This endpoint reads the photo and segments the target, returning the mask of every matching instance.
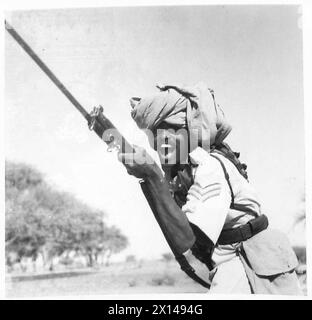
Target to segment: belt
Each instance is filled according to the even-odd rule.
[[[222,231],[218,239],[217,243],[221,245],[231,244],[239,242],[245,241],[260,232],[264,230],[268,227],[268,218],[264,215],[260,216],[249,221],[249,222],[242,226],[233,229],[225,230]]]

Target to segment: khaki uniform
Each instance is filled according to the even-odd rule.
[[[214,275],[210,293],[251,293],[302,294],[299,283],[294,271],[297,265],[297,260],[286,238],[282,233],[268,229],[261,232],[245,242],[226,245],[219,245],[217,241],[222,230],[235,228],[244,225],[250,220],[261,215],[261,208],[255,191],[245,178],[240,174],[235,166],[230,161],[220,154],[215,154],[223,163],[229,176],[234,196],[234,208],[230,208],[231,204],[231,192],[220,163],[206,151],[199,147],[189,154],[193,165],[192,171],[194,179],[193,185],[189,188],[185,205],[183,205],[182,210],[191,222],[199,226],[213,242],[216,245],[212,257]]]

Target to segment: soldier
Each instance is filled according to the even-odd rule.
[[[295,295],[302,294],[295,271],[298,261],[286,237],[281,232],[268,228],[268,221],[266,216],[262,214],[260,204],[255,192],[247,179],[246,168],[238,159],[238,154],[234,153],[224,141],[231,129],[220,107],[216,103],[213,91],[201,83],[193,87],[159,85],[160,92],[154,96],[131,99],[132,116],[140,129],[147,130],[151,146],[158,152],[162,167],[162,171],[143,148],[135,147],[134,157],[124,153],[118,153],[119,160],[123,162],[129,174],[144,180],[148,185],[155,211],[164,216],[162,224],[185,256],[193,255],[208,266],[213,276],[210,293],[243,293],[288,294]]]

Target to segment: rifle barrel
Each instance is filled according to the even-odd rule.
[[[5,22],[5,27],[8,32],[25,51],[34,61],[40,68],[52,81],[62,92],[86,119],[88,122],[92,119],[91,118],[89,114],[84,108],[62,83],[46,65],[39,57],[31,48],[22,38],[10,24],[6,21]]]

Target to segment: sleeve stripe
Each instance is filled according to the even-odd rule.
[[[221,187],[219,186],[211,189],[199,192],[197,190],[190,188],[190,189],[187,196],[187,200],[192,200],[190,199],[194,198],[198,200],[204,201],[211,197],[212,194],[212,196],[219,195],[221,192]]]
[[[217,187],[221,187],[221,183],[217,182],[215,183],[209,184],[201,188],[202,189],[204,190],[208,188]]]
[[[221,188],[219,185],[218,187],[212,188],[208,190],[205,190],[204,193],[203,191],[201,195],[204,196],[210,193],[217,191],[219,191],[220,194]]]
[[[196,199],[201,200],[202,195],[198,192],[197,192],[194,190],[190,189],[188,192],[187,199],[189,199],[190,201],[191,197],[195,197]]]
[[[220,190],[213,193],[210,193],[204,196],[203,195],[202,202],[208,201],[207,200],[212,198],[215,197],[219,196],[221,192]]]

